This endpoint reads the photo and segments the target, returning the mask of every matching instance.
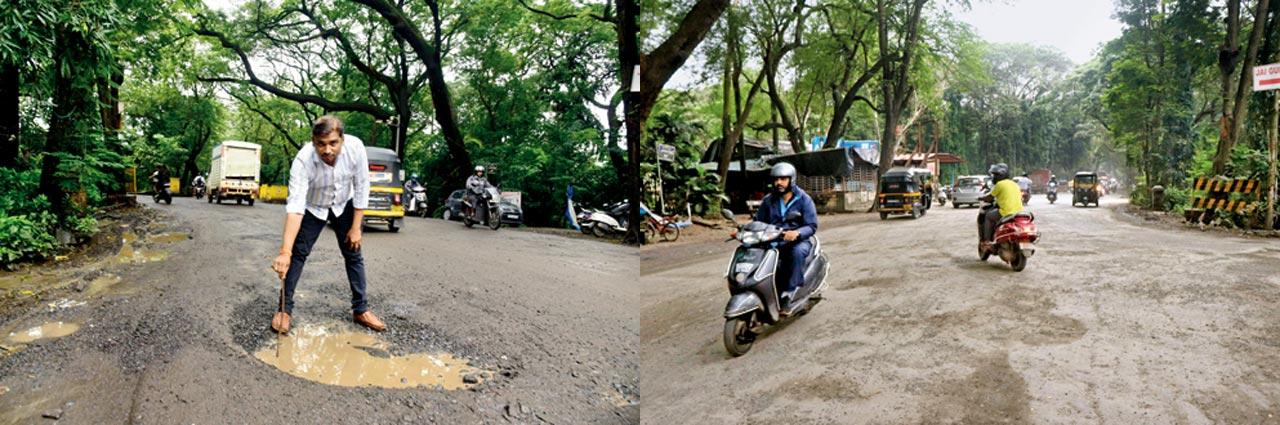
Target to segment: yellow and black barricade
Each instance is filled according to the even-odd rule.
[[[1192,197],[1191,208],[1204,210],[1219,209],[1234,212],[1246,209],[1251,202],[1243,199],[1230,199],[1230,193],[1239,193],[1242,197],[1251,194],[1256,194],[1259,189],[1259,181],[1252,179],[1237,179],[1202,177],[1197,177],[1192,190],[1204,192],[1203,196]]]

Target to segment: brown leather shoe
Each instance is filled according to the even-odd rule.
[[[277,333],[288,333],[290,326],[290,314],[283,312],[276,312],[273,318],[271,326]]]
[[[366,311],[362,313],[353,313],[353,320],[357,323],[362,325],[372,330],[379,332],[385,331],[386,325],[370,311]]]

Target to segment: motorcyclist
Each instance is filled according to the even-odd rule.
[[[403,196],[407,205],[412,205],[412,209],[422,208],[425,206],[415,204],[414,189],[422,187],[421,183],[419,181],[419,176],[415,173],[411,175],[409,180],[405,181],[403,188]]]
[[[472,213],[474,218],[477,211],[483,209],[481,203],[486,188],[491,187],[485,176],[485,167],[479,165],[474,168],[474,174],[467,179],[466,186],[466,190],[468,201],[473,207]]]
[[[158,192],[162,190],[164,184],[170,182],[170,173],[165,164],[158,164],[154,172],[150,177],[154,191]]]
[[[202,174],[197,174],[193,179],[191,184],[193,188],[200,188],[205,186],[206,182],[206,177]]]
[[[782,237],[784,242],[777,247],[781,256],[777,270],[785,276],[788,283],[782,295],[783,305],[787,305],[793,298],[796,291],[803,283],[803,268],[805,260],[811,252],[813,245],[809,239],[815,234],[818,225],[817,220],[816,207],[810,196],[795,184],[796,168],[787,162],[780,162],[772,167],[770,175],[774,180],[774,190],[764,198],[755,215],[754,220],[778,226],[784,230]],[[785,217],[789,211],[799,211],[802,217],[799,222],[787,223]]]
[[[990,208],[983,215],[981,239],[984,249],[990,245],[994,238],[995,226],[1001,219],[1022,212],[1024,208],[1022,203],[1021,190],[1018,184],[1009,179],[1009,170],[1007,165],[1003,163],[998,163],[991,166],[989,170],[993,182],[993,189],[982,199],[987,202],[995,202],[997,208]]]

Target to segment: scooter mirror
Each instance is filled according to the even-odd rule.
[[[787,213],[785,217],[785,222],[800,222],[803,218],[803,214],[799,211],[794,210]]]
[[[723,217],[727,220],[731,221],[735,221],[734,215],[732,211],[728,209],[722,209],[721,211],[722,217]]]

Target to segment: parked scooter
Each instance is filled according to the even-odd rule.
[[[1028,258],[1035,253],[1034,244],[1039,240],[1040,235],[1034,223],[1034,215],[1026,211],[1001,219],[996,225],[994,241],[988,248],[984,249],[981,239],[981,228],[984,215],[992,208],[996,208],[995,204],[985,202],[978,214],[979,238],[978,252],[981,260],[986,261],[992,254],[996,255],[1011,266],[1014,271],[1021,271],[1025,268]]]
[[[405,211],[406,215],[415,215],[423,218],[428,217],[430,213],[427,208],[426,188],[419,184],[416,184],[411,187],[411,191],[404,195],[405,203]]]
[[[469,198],[464,197],[463,201],[464,213],[463,220],[465,226],[469,228],[478,223],[483,223],[488,227],[496,231],[501,227],[501,222],[499,208],[500,193],[496,187],[485,187],[485,191],[477,195],[481,204],[481,208],[476,208],[470,203]]]
[[[611,234],[622,234],[627,231],[629,222],[627,217],[629,212],[629,203],[625,201],[608,207],[602,211],[593,211],[590,216],[591,228],[592,233],[598,237],[605,237]]]
[[[758,335],[762,333],[766,325],[772,325],[789,316],[807,314],[822,298],[829,266],[827,259],[816,236],[811,237],[813,248],[805,261],[804,282],[794,295],[794,299],[784,306],[779,298],[785,287],[785,280],[779,279],[776,272],[779,260],[778,246],[784,229],[767,223],[753,221],[739,226],[735,238],[726,241],[738,240],[741,244],[735,251],[726,274],[731,297],[724,311],[725,322],[723,336],[725,349],[733,356],[741,356],[749,351]],[[791,223],[799,222],[802,218],[800,212],[792,211],[786,215],[786,222]],[[721,213],[727,220],[734,221],[733,213],[726,209]]]
[[[153,202],[158,203],[163,202],[170,205],[172,202],[172,197],[170,191],[170,183],[166,182],[162,184],[157,180],[159,179],[152,178],[153,192]]]

